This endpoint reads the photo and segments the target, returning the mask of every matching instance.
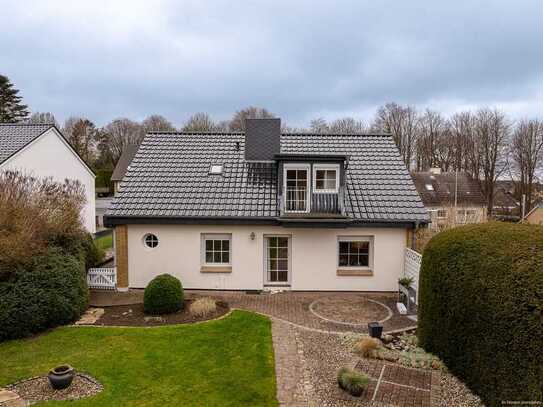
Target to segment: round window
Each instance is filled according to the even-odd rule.
[[[143,239],[145,246],[149,247],[150,248],[154,248],[158,246],[158,237],[154,234],[149,233],[145,235]]]

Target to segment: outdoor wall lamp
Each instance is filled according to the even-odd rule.
[[[255,233],[253,232],[250,233],[250,238],[251,240],[255,240]]]

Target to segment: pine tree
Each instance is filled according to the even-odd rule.
[[[19,90],[14,88],[14,86],[6,76],[0,75],[0,123],[6,123],[19,122],[27,119],[29,114],[27,105],[22,104],[22,97],[18,96]]]

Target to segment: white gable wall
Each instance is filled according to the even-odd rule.
[[[95,177],[76,154],[71,149],[63,138],[52,128],[0,165],[0,170],[18,170],[31,175],[42,178],[51,176],[53,180],[62,182],[66,179],[77,180],[82,184],[85,190],[86,203],[82,213],[82,220],[84,225],[89,232],[95,233]]]

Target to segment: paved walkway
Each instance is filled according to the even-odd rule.
[[[393,294],[353,293],[331,292],[291,292],[252,294],[248,294],[244,292],[187,290],[190,295],[210,296],[224,300],[232,307],[258,312],[302,327],[329,333],[344,333],[348,332],[367,333],[367,322],[381,321],[385,332],[408,328],[416,325],[414,321],[398,313],[395,308],[397,296]]]

